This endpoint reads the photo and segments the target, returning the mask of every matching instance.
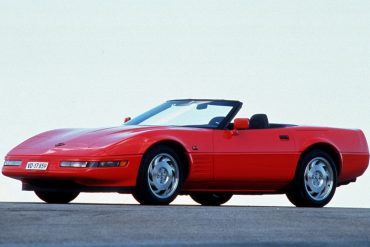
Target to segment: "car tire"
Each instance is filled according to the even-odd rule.
[[[74,200],[79,194],[79,192],[59,192],[39,191],[35,191],[35,194],[42,200],[47,203],[56,204],[65,204],[70,202]]]
[[[173,201],[177,196],[180,190],[180,188],[183,182],[183,163],[178,154],[170,147],[166,145],[156,145],[145,154],[142,160],[137,179],[137,183],[133,193],[134,198],[142,205],[167,205]]]
[[[221,193],[203,192],[198,192],[194,193],[191,193],[190,196],[194,201],[202,205],[207,206],[217,206],[221,205],[225,203],[231,199],[232,195],[231,193]]]
[[[287,194],[286,192],[287,197],[291,203],[298,207],[322,207],[328,204],[334,195],[337,185],[337,171],[335,163],[329,154],[321,150],[316,149],[309,152],[302,157],[298,165],[295,177],[289,188]]]

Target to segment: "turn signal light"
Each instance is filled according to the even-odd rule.
[[[127,167],[129,162],[126,160],[124,161],[120,161],[120,162],[119,166],[122,167]]]

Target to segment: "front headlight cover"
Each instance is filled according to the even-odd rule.
[[[22,163],[22,161],[20,160],[5,160],[4,162],[4,166],[20,166]]]
[[[73,167],[82,168],[86,168],[88,164],[88,162],[72,161],[62,161],[60,164],[61,167]]]
[[[90,168],[103,167],[101,168],[110,167],[123,167],[127,166],[128,162],[129,161],[88,161],[90,162],[82,161],[63,161],[59,163],[61,167],[69,167],[86,168]]]
[[[116,167],[120,166],[120,161],[102,161],[98,162],[89,162],[89,167]]]

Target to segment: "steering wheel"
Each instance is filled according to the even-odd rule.
[[[211,127],[218,127],[222,121],[223,121],[225,117],[219,116],[213,118],[209,121],[208,126]]]

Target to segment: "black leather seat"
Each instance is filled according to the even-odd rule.
[[[269,124],[267,115],[265,114],[255,114],[250,118],[250,122],[249,127],[251,129],[262,129],[269,128]]]

